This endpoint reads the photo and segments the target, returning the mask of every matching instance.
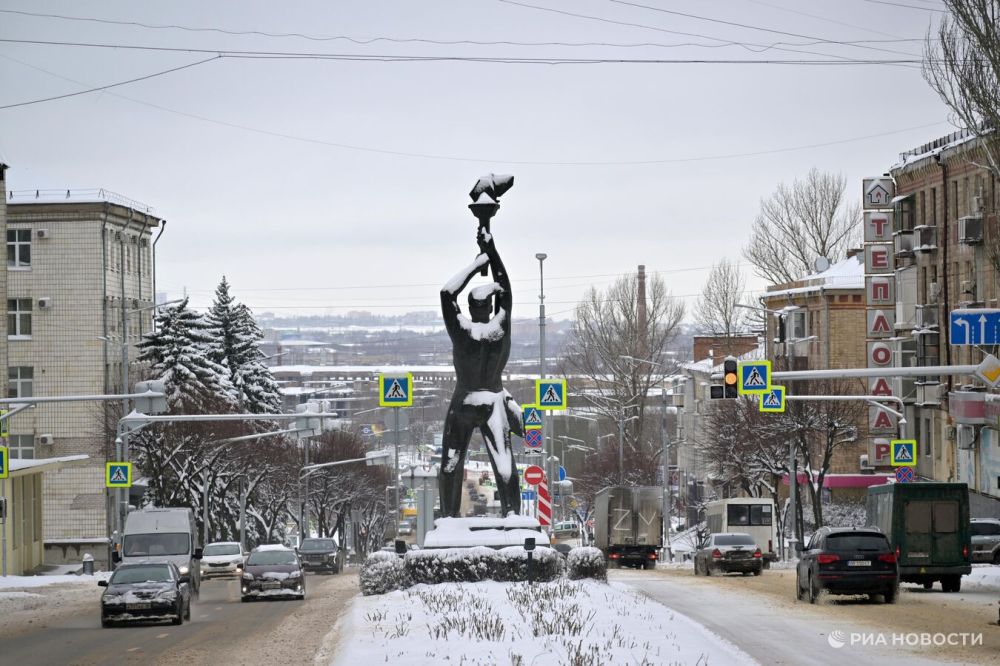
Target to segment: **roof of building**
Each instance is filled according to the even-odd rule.
[[[915,168],[923,162],[954,149],[976,140],[978,137],[966,130],[960,130],[927,143],[917,148],[900,154],[900,161],[890,167],[890,172]]]
[[[62,467],[84,461],[89,460],[89,456],[85,454],[74,455],[48,458],[23,459],[19,458],[9,460],[9,469],[12,475],[27,470],[36,471],[54,471]]]
[[[848,290],[853,289],[864,290],[864,269],[863,256],[859,253],[832,265],[825,271],[808,275],[797,281],[783,285],[775,285],[776,289],[770,289],[764,294],[765,299],[777,296],[789,296],[809,293],[827,289]]]
[[[7,190],[7,204],[94,203],[111,203],[131,208],[137,211],[154,215],[153,207],[112,191],[102,188],[95,188],[87,189],[80,188],[76,189],[46,189],[24,190]]]

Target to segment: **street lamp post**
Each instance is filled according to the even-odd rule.
[[[539,295],[539,377],[543,379],[547,378],[546,365],[545,332],[544,275],[544,261],[547,257],[547,253],[539,252],[534,255],[539,263],[540,290]],[[548,419],[544,419],[542,427],[543,441],[543,463],[546,467],[545,475],[548,479],[548,483],[552,488],[553,482],[551,458],[553,454]]]

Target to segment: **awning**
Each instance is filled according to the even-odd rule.
[[[55,471],[68,466],[77,466],[91,459],[87,454],[76,455],[48,458],[26,459],[9,459],[9,473],[10,477],[22,476],[34,473]]]
[[[915,197],[915,193],[911,193],[909,194],[899,195],[895,197],[891,200],[891,204],[895,204],[907,199]]]

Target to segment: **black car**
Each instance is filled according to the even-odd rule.
[[[812,535],[797,565],[796,576],[796,598],[800,600],[805,598],[814,604],[824,590],[832,594],[845,595],[867,594],[872,597],[881,594],[886,603],[895,603],[898,597],[899,583],[899,573],[896,554],[885,535],[878,528],[831,528],[823,527]]]
[[[118,622],[170,620],[176,626],[191,617],[191,603],[190,580],[188,575],[182,575],[173,563],[138,563],[120,565],[108,581],[98,581],[98,585],[106,588],[101,597],[101,627],[109,627]]]
[[[337,543],[331,538],[305,538],[297,550],[304,569],[308,571],[326,571],[332,573],[339,573]]]
[[[241,601],[246,602],[254,599],[268,597],[285,597],[290,596],[304,600],[306,592],[305,581],[300,561],[295,551],[280,545],[264,545],[256,547],[245,563],[241,584]]]

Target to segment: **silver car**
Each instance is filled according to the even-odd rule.
[[[746,575],[751,573],[756,576],[762,574],[763,560],[761,549],[752,537],[745,533],[718,533],[709,536],[694,556],[694,575],[711,575],[715,573],[726,573],[737,572]]]
[[[1000,519],[987,518],[983,519],[971,519],[971,526],[972,560],[976,562],[989,562],[1000,565]]]

